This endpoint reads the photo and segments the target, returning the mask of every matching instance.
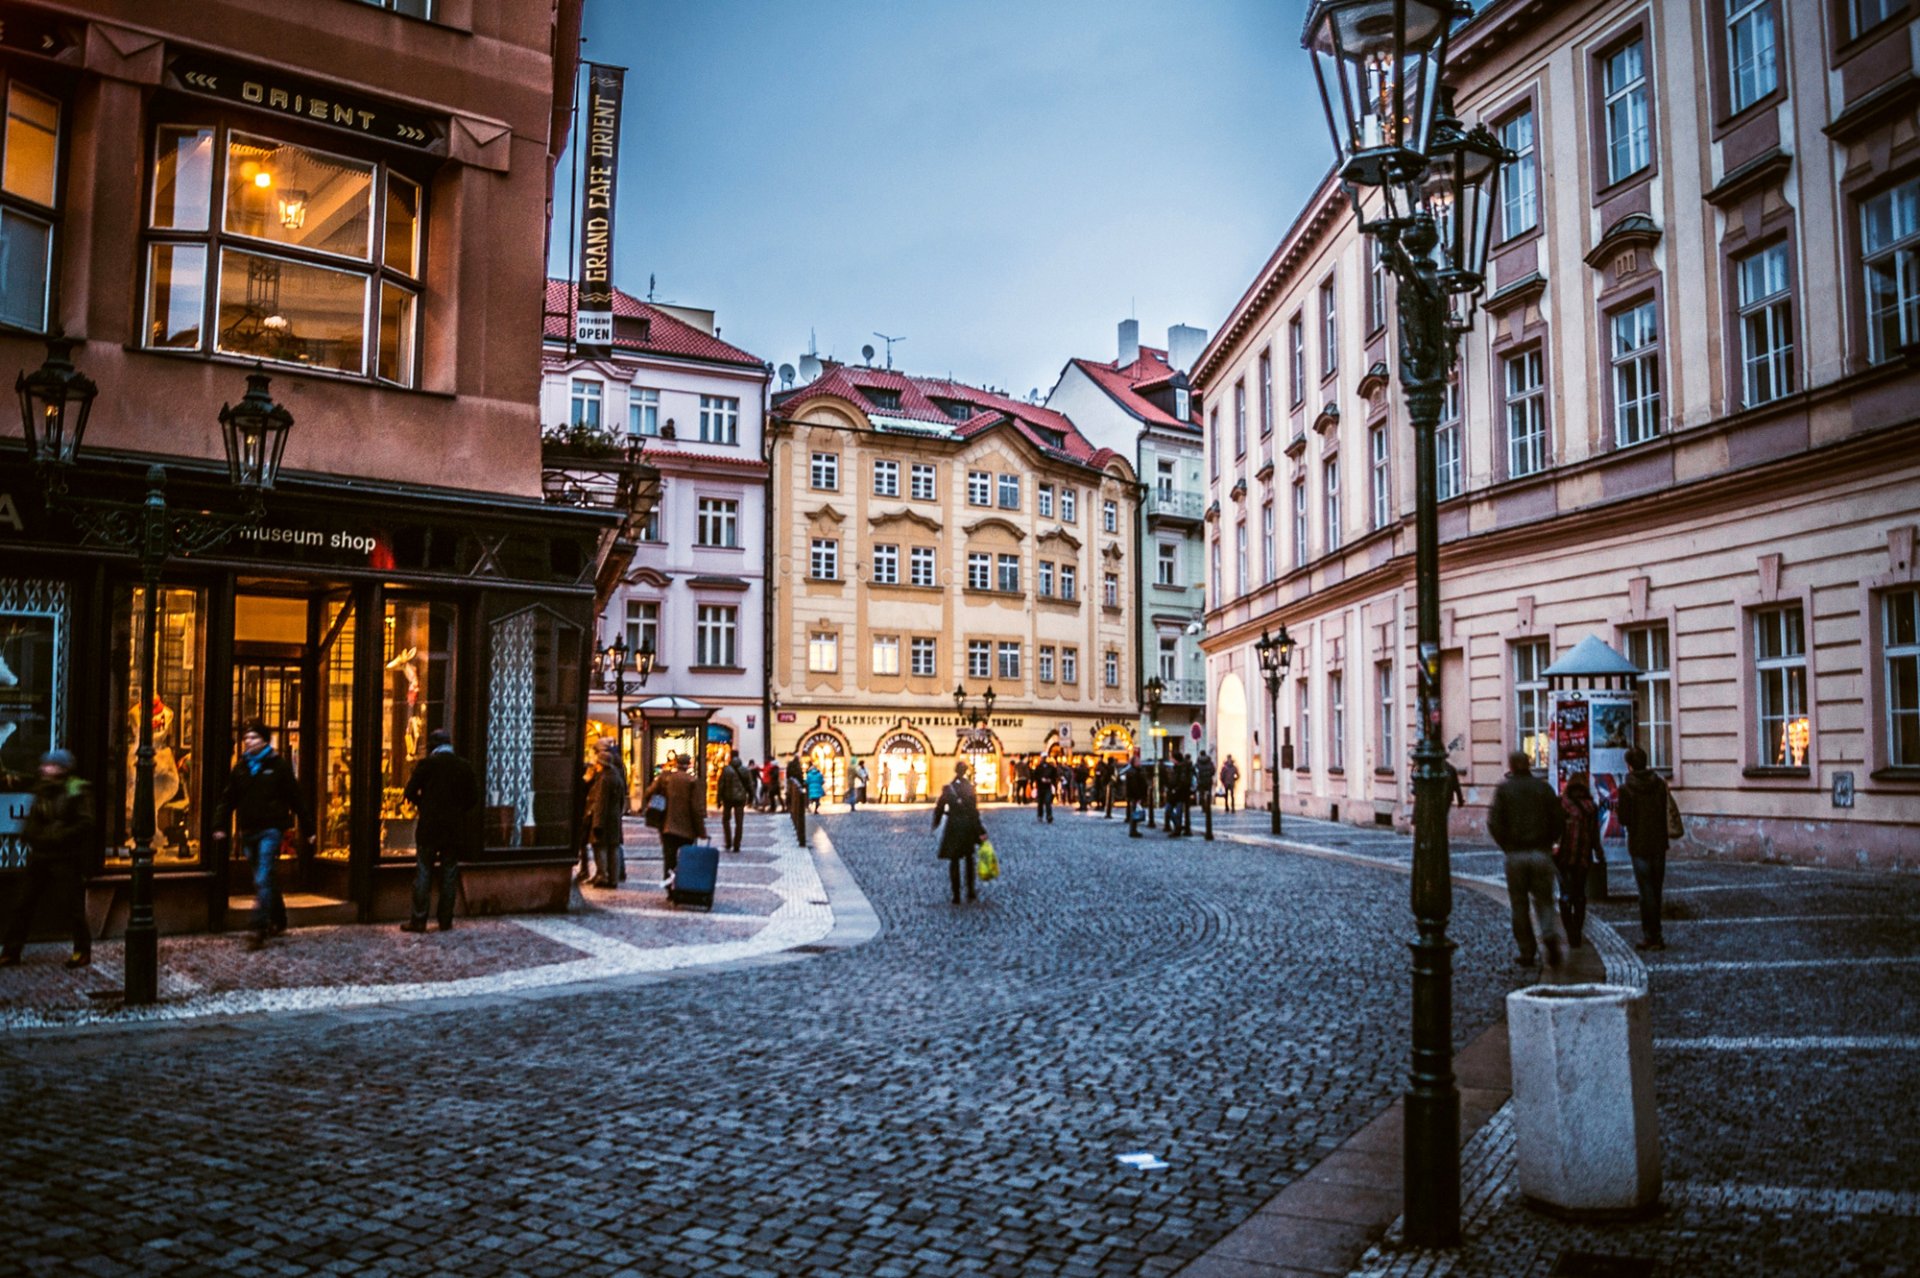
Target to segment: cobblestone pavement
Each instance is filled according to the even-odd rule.
[[[1670,860],[1665,896],[1665,951],[1644,955],[1644,977],[1653,999],[1656,1087],[1666,1183],[1663,1213],[1642,1223],[1575,1227],[1526,1208],[1517,1194],[1509,1122],[1496,1118],[1468,1150],[1466,1239],[1458,1253],[1422,1254],[1382,1245],[1353,1273],[1360,1278],[1533,1278],[1589,1274],[1685,1278],[1912,1274],[1920,1271],[1920,1130],[1911,1100],[1920,1089],[1920,877],[1725,861]],[[1411,855],[1406,836],[1289,818],[1287,838],[1401,863]],[[1480,842],[1463,840],[1454,861],[1463,874],[1497,873],[1499,855]],[[1640,938],[1636,903],[1600,903],[1593,911],[1630,941]],[[1633,890],[1629,870],[1613,886],[1618,893]]]
[[[0,1201],[8,1268],[27,1274],[388,1272],[664,1275],[1152,1274],[1176,1271],[1387,1104],[1404,1079],[1406,880],[1374,869],[1229,842],[1128,840],[1121,822],[1067,814],[1039,828],[1021,810],[988,811],[1006,872],[976,906],[951,906],[922,812],[830,815],[820,821],[884,924],[875,940],[808,959],[562,994],[321,1017],[283,1016],[109,1037],[0,1037],[0,1161],[10,1181]],[[1458,1031],[1463,1040],[1490,1025],[1511,983],[1502,909],[1464,893],[1456,914]],[[1131,1152],[1155,1155],[1159,1169],[1120,1163]]]

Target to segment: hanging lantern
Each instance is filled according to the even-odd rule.
[[[1456,0],[1315,0],[1308,15],[1302,42],[1312,58],[1343,182],[1375,188],[1397,180],[1416,180],[1425,166],[1451,27],[1462,11]]]
[[[72,463],[78,455],[97,388],[93,381],[74,367],[69,354],[79,341],[57,332],[46,340],[48,355],[38,370],[17,375],[16,386],[30,459],[36,465],[66,466]]]
[[[223,405],[218,417],[223,429],[231,482],[238,488],[259,492],[271,490],[276,481],[293,417],[286,408],[275,403],[268,393],[270,378],[260,371],[247,374],[247,391],[238,405]]]

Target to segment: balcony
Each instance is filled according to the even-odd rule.
[[[613,587],[631,564],[640,530],[659,505],[662,485],[659,469],[643,461],[643,441],[623,439],[612,432],[585,426],[559,426],[543,430],[541,443],[542,489],[547,503],[602,510],[622,517],[616,535],[603,539],[601,558],[596,568],[596,607],[603,606]]]
[[[1146,516],[1151,523],[1198,525],[1202,520],[1205,508],[1202,494],[1157,488],[1149,488],[1144,504]]]

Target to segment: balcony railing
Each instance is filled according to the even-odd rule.
[[[1201,520],[1205,507],[1202,494],[1181,491],[1150,488],[1145,501],[1146,513],[1149,519],[1166,520],[1183,520],[1197,523]]]
[[[1168,679],[1163,681],[1162,704],[1199,705],[1205,702],[1205,679]]]

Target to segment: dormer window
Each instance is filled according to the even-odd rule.
[[[901,392],[896,389],[869,387],[860,387],[861,394],[875,407],[890,410],[899,410],[901,406]]]
[[[1033,430],[1050,446],[1057,449],[1064,449],[1066,445],[1066,437],[1064,432],[1036,426]]]
[[[1176,388],[1174,392],[1175,411],[1174,416],[1183,423],[1190,419],[1190,391],[1184,388]]]
[[[935,399],[934,403],[951,419],[958,422],[963,422],[969,419],[975,414],[976,410],[973,405],[963,401],[947,399]]]

